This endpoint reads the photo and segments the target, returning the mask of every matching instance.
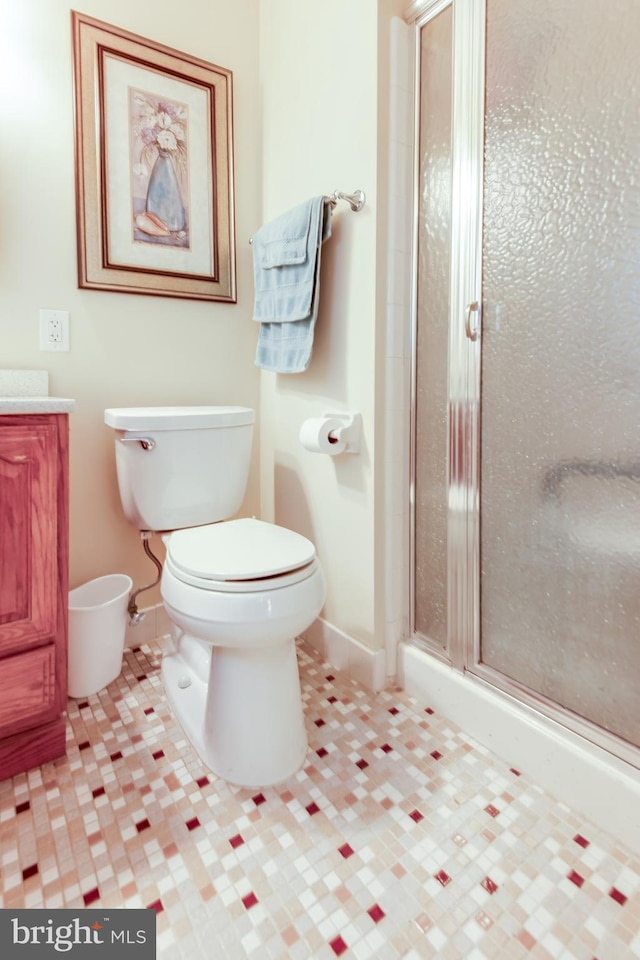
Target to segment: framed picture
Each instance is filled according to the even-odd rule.
[[[84,288],[195,299],[236,302],[231,72],[72,10],[76,123],[76,184],[79,287]]]

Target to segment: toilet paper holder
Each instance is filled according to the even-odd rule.
[[[362,418],[360,413],[348,413],[324,412],[323,417],[340,420],[344,424],[329,433],[329,442],[332,443],[346,442],[346,446],[342,452],[356,454],[360,452],[362,427]]]

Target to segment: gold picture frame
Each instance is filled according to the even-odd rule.
[[[231,71],[71,10],[74,69],[78,281],[80,288],[236,303],[232,101],[232,75]]]

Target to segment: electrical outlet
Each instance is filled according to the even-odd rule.
[[[48,351],[69,351],[69,312],[60,310],[40,309],[40,349]]]

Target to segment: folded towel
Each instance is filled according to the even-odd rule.
[[[261,228],[253,238],[254,278],[255,286],[254,319],[261,323],[255,362],[260,367],[277,372],[303,372],[308,366],[312,352],[314,328],[318,310],[321,245],[331,232],[330,208],[322,196],[309,200]]]

